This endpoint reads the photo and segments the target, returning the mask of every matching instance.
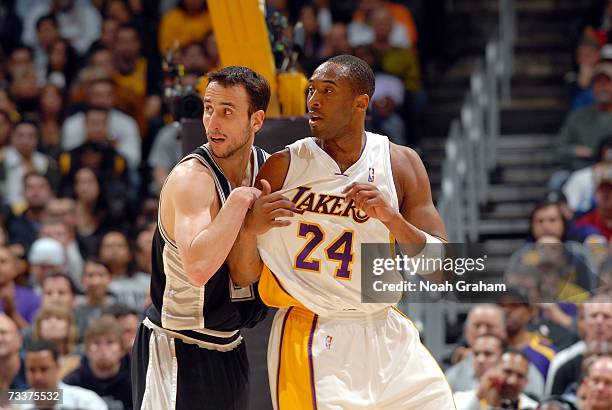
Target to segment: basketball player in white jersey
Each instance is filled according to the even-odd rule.
[[[389,143],[389,138],[364,131],[365,116],[374,88],[374,73],[365,62],[353,56],[341,55],[330,59],[317,68],[309,81],[307,104],[313,138],[302,139],[270,157],[257,175],[263,192],[248,214],[228,260],[232,277],[236,283],[246,285],[261,277],[258,291],[266,304],[279,308],[271,332],[268,351],[268,363],[272,400],[276,410],[327,409],[385,409],[446,410],[455,408],[450,388],[436,362],[419,340],[418,332],[412,323],[389,303],[361,303],[361,243],[393,243],[410,244],[412,256],[440,246],[446,235],[442,221],[432,202],[429,181],[423,164],[413,149]]]

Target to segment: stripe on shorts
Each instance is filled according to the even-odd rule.
[[[313,357],[312,359],[312,345],[318,319],[318,316],[311,312],[303,309],[294,307],[289,310],[284,318],[279,345],[279,357],[277,379],[277,404],[279,410],[317,410]]]

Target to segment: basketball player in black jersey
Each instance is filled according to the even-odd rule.
[[[249,369],[245,347],[239,329],[245,326],[251,326],[264,317],[265,309],[258,296],[256,286],[238,287],[232,281],[225,261],[241,227],[246,213],[261,192],[252,186],[266,153],[253,145],[255,133],[262,127],[270,95],[270,85],[261,75],[245,67],[227,67],[208,75],[209,83],[205,91],[203,121],[209,142],[185,157],[170,173],[160,195],[158,226],[153,241],[151,293],[152,302],[140,327],[133,349],[132,383],[135,409],[248,409],[248,379]]]

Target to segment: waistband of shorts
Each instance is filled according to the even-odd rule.
[[[195,332],[185,331],[177,331],[163,328],[153,323],[150,318],[146,317],[141,324],[158,333],[161,333],[173,338],[183,341],[184,343],[197,345],[202,348],[224,352],[233,350],[235,348],[242,342],[243,338],[239,331],[236,331],[235,335],[230,338],[224,339]]]
[[[155,326],[156,330],[168,333],[172,333],[173,337],[179,338],[188,343],[194,344],[196,340],[200,344],[205,345],[216,350],[230,350],[239,344],[239,340],[242,338],[239,330],[224,331],[202,328],[184,330],[178,329],[169,329],[162,326],[160,311],[153,305],[150,306],[145,313],[145,317],[149,320],[150,324]],[[146,327],[152,328],[150,325]]]
[[[330,312],[323,315],[319,315],[307,309],[295,306],[291,307],[291,313],[307,317],[317,316],[323,319],[331,319],[338,320],[357,321],[385,319],[394,308],[395,307],[389,306],[383,307],[379,310],[372,312],[367,312],[355,310],[343,310]]]

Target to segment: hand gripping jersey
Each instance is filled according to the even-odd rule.
[[[347,201],[341,190],[353,182],[374,183],[394,209],[399,210],[398,200],[391,169],[389,139],[384,136],[366,132],[366,143],[359,160],[342,173],[332,158],[310,138],[302,139],[289,146],[291,158],[286,178],[280,192],[294,202],[300,214],[292,217],[290,226],[272,229],[258,237],[258,246],[261,257],[269,271],[264,271],[260,291],[263,300],[270,305],[280,307],[301,306],[321,316],[327,316],[344,311],[355,311],[369,313],[379,311],[390,304],[361,304],[361,244],[366,243],[395,243],[390,232],[379,220],[371,218],[351,201]],[[393,257],[390,252],[380,257]]]

